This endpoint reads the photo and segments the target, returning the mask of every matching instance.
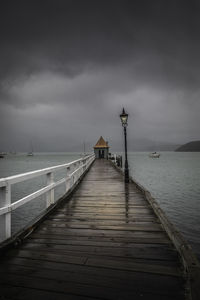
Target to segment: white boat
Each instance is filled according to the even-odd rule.
[[[150,152],[149,157],[154,158],[159,158],[160,157],[160,153],[154,152],[152,153],[151,154]]]
[[[27,156],[33,156],[34,155],[33,152],[29,152],[28,151]]]
[[[27,154],[27,156],[34,156],[32,143],[31,142],[30,149],[30,150]]]

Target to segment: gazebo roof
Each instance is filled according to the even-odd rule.
[[[104,140],[102,136],[101,136],[98,141],[94,147],[95,148],[109,148],[108,143]]]

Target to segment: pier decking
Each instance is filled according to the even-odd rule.
[[[71,299],[155,299],[181,299],[185,299],[185,283],[177,252],[155,214],[144,196],[133,183],[125,184],[122,175],[106,160],[96,160],[72,196],[70,200],[64,203],[45,220],[19,247],[8,250],[0,260],[0,299]]]

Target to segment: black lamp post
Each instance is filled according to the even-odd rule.
[[[128,125],[127,121],[128,119],[128,114],[125,112],[124,107],[121,115],[120,113],[120,118],[122,123],[123,129],[124,127],[124,131],[125,147],[125,166],[124,170],[125,178],[125,182],[128,183],[129,181],[129,170],[128,166],[127,151],[127,139],[126,128]]]

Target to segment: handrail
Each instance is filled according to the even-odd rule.
[[[8,181],[11,184],[13,184],[30,179],[37,177],[41,175],[46,174],[50,172],[56,171],[65,167],[69,167],[75,163],[77,163],[83,160],[83,158],[80,158],[80,159],[73,161],[69,163],[59,165],[42,169],[41,170],[37,170],[11,176],[5,178],[1,178],[0,181],[0,187],[6,186]]]
[[[54,191],[56,187],[62,184],[66,184],[65,193],[66,193],[76,185],[82,175],[87,171],[89,167],[95,159],[95,155],[92,154],[71,162],[64,164],[59,165],[25,173],[7,177],[0,179],[0,242],[3,242],[11,237],[11,215],[12,211],[30,201],[31,201],[44,194],[46,194],[46,208],[52,205],[56,202],[54,196]],[[46,186],[18,200],[11,204],[11,189],[12,185],[21,182],[38,177],[46,174]],[[66,175],[67,176],[55,182],[54,179],[54,172],[63,169],[67,170]]]

